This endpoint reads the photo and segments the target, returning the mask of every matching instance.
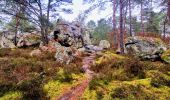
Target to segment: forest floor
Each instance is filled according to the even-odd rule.
[[[161,61],[142,61],[139,59],[130,55],[119,55],[115,54],[113,50],[105,51],[99,54],[91,53],[86,55],[81,58],[76,58],[72,63],[68,64],[69,65],[57,63],[54,58],[54,53],[49,53],[47,52],[39,56],[30,56],[30,52],[37,48],[30,48],[26,49],[0,49],[0,100],[34,100],[32,99],[39,100],[57,100],[55,99],[64,100],[111,100],[118,99],[141,100],[146,100],[150,99],[157,100],[170,100],[170,65],[165,63]]]

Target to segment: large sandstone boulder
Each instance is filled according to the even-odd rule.
[[[104,49],[106,49],[110,48],[111,45],[110,45],[109,41],[105,40],[101,40],[99,44],[99,48],[100,47]]]
[[[57,61],[61,63],[65,63],[68,64],[73,60],[74,56],[73,57],[74,49],[70,47],[67,47],[63,46],[59,43],[57,41],[55,45],[56,47],[56,52],[55,56],[56,60]]]
[[[15,48],[14,42],[13,42],[15,35],[15,33],[9,31],[5,31],[1,34],[0,39],[0,48]]]
[[[79,48],[83,47],[84,44],[82,32],[82,28],[81,24],[77,23],[79,22],[75,23],[77,22],[69,23],[68,22],[61,20],[59,20],[57,24],[57,26],[55,30],[54,31],[53,36],[54,34],[54,39],[58,39],[59,40],[58,42],[63,46],[68,47],[72,47]]]
[[[40,42],[41,44],[41,39],[40,35],[28,33],[29,34],[23,34],[23,35],[19,37],[19,40],[17,44],[17,47],[24,47],[35,46],[39,46]]]
[[[16,47],[13,42],[13,41],[7,38],[2,36],[0,42],[0,48],[15,48]]]
[[[162,40],[158,38],[144,37],[134,36],[136,37],[130,37],[125,40],[125,45],[126,53],[129,54],[135,55],[143,59],[150,59],[154,60],[155,59],[160,58],[161,54],[166,50],[166,47]]]
[[[57,25],[50,37],[56,41],[55,46],[56,50],[56,54],[55,57],[57,61],[67,63],[67,64],[72,61],[74,57],[72,56],[81,55],[80,51],[77,51],[81,48],[84,48],[84,46],[90,44],[90,35],[88,35],[87,30],[85,30],[84,26],[80,25],[82,24],[78,22],[74,22],[70,23],[63,20],[59,19],[57,23]]]
[[[161,55],[161,59],[167,63],[170,63],[170,49],[166,51]]]

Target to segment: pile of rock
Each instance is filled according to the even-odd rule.
[[[34,33],[28,33],[18,34],[16,40],[17,44],[15,47],[14,41],[15,37],[15,33],[8,31],[4,31],[2,35],[1,37],[0,35],[0,48],[10,48],[23,47],[36,46],[40,44],[41,40],[40,34]]]
[[[109,42],[105,40],[101,41],[100,45],[98,46],[91,45],[90,33],[88,33],[87,29],[83,26],[82,25],[82,24],[78,22],[74,22],[70,23],[63,20],[59,19],[57,23],[57,25],[51,36],[56,41],[55,45],[56,49],[56,53],[55,57],[57,61],[61,62],[65,62],[68,63],[73,60],[74,56],[78,56],[84,52],[88,51],[89,52],[101,51],[102,50],[108,48],[110,48],[110,44]]]
[[[162,40],[158,38],[144,37],[134,36],[136,37],[130,37],[126,39],[125,44],[126,53],[129,54],[135,55],[143,59],[148,59],[155,60],[161,57],[162,53],[167,50],[166,46]]]

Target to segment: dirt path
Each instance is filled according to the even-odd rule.
[[[82,81],[82,83],[78,85],[75,87],[74,87],[69,91],[61,96],[58,100],[77,100],[81,97],[85,90],[88,86],[89,83],[93,77],[94,73],[89,69],[91,65],[92,64],[93,64],[95,56],[95,53],[91,53],[90,55],[89,53],[89,56],[84,57],[83,61],[83,65],[82,67],[85,72],[85,73],[87,77],[86,79]]]

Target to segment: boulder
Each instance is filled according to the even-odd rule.
[[[167,63],[170,63],[170,49],[168,49],[168,50],[164,52],[161,56],[161,59]]]
[[[85,47],[86,51],[91,52],[95,52],[102,51],[104,49],[102,47],[98,46],[90,45],[86,45]]]
[[[35,46],[39,46],[41,42],[41,38],[40,35],[33,34],[29,33],[31,34],[27,33],[29,34],[25,34],[19,37],[19,40],[17,44],[17,47],[26,47]]]
[[[13,41],[3,36],[2,35],[0,42],[0,48],[15,48],[16,47],[13,42]]]
[[[161,54],[167,49],[164,43],[161,39],[157,38],[145,37],[136,36],[134,37],[130,37],[125,40],[125,49],[127,54],[130,54],[135,55],[143,59],[147,59],[154,60],[158,58],[160,58]]]
[[[56,52],[55,57],[57,62],[69,64],[73,59],[74,58],[73,54],[74,52],[73,48],[69,47],[62,46],[60,43],[56,42],[55,47],[56,45]]]
[[[87,30],[84,26],[82,26],[80,22],[74,22],[70,23],[65,21],[61,19],[59,19],[57,23],[57,25],[53,32],[53,37],[54,39],[58,39],[61,45],[64,46],[69,47],[73,47],[79,49],[77,48],[82,48],[85,44],[89,44],[91,43],[90,40],[90,36]]]
[[[1,34],[0,39],[0,48],[14,48],[17,46],[15,46],[13,41],[15,36],[15,33],[9,31],[5,31]]]
[[[105,40],[101,40],[99,44],[99,48],[100,47],[104,49],[106,49],[110,48],[111,45],[110,45],[109,41]]]
[[[90,44],[89,39],[90,39],[90,35],[88,35],[87,31],[85,32],[84,28],[81,23],[77,22],[74,22],[70,23],[65,21],[61,19],[59,19],[57,23],[57,25],[53,32],[54,33],[50,33],[50,38],[54,40],[55,41],[55,45],[56,51],[55,57],[58,62],[63,62],[68,64],[68,63],[72,61],[74,57],[72,56],[77,56],[82,55],[82,51],[81,50],[85,51],[84,49],[80,49],[80,48],[84,48],[85,45]]]

